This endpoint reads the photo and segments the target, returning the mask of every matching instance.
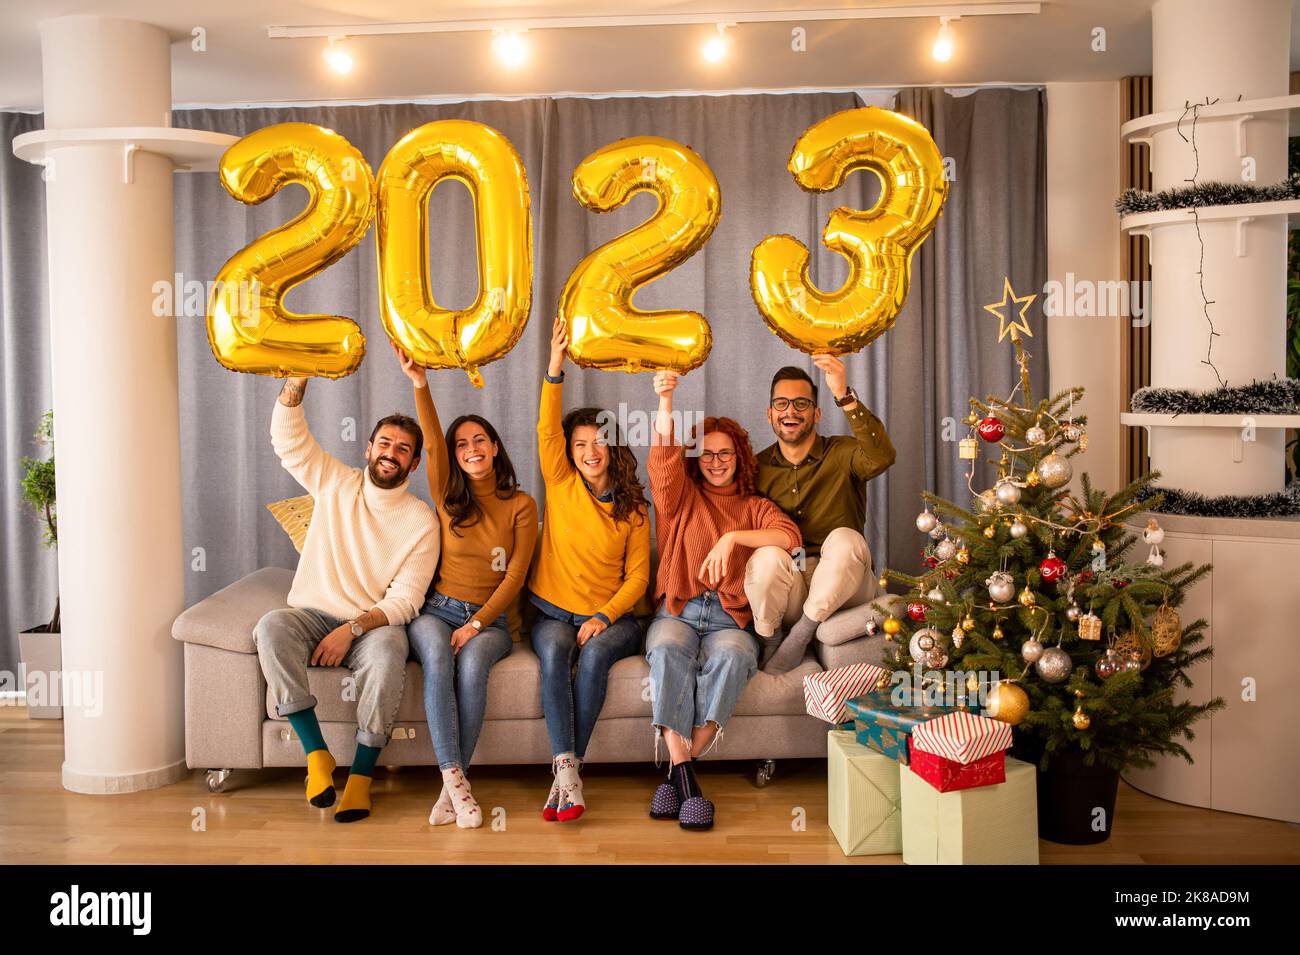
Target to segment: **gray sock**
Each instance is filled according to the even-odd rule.
[[[776,674],[784,673],[797,667],[802,660],[806,649],[820,623],[803,614],[800,619],[790,630],[776,651],[763,668],[765,672]]]
[[[764,669],[781,644],[783,637],[779,631],[770,636],[766,636],[759,635],[760,647],[759,668]]]

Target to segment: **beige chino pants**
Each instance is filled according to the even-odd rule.
[[[746,564],[745,590],[753,616],[755,630],[761,636],[771,636],[779,629],[787,631],[804,615],[820,623],[839,609],[864,604],[877,596],[878,582],[873,571],[869,546],[861,533],[842,526],[831,532],[822,544],[820,556],[804,558],[802,570],[794,556],[779,547],[771,546],[756,549]]]

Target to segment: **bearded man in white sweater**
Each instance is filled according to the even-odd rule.
[[[267,613],[253,632],[260,662],[279,714],[291,723],[307,753],[307,799],[312,806],[325,809],[336,801],[332,775],[336,764],[324,742],[308,682],[308,666],[346,666],[353,671],[356,683],[358,724],[356,754],[334,817],[340,823],[367,818],[371,809],[370,784],[380,751],[387,743],[401,698],[408,647],[405,625],[419,613],[439,557],[439,527],[432,508],[407,491],[409,473],[418,467],[423,438],[418,422],[404,415],[392,415],[377,422],[366,448],[366,468],[349,467],[323,450],[310,433],[302,406],[307,378],[291,378],[284,384],[272,416],[272,444],[285,469],[314,497],[313,515],[288,597],[289,607]]]

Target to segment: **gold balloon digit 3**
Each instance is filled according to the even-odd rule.
[[[365,354],[365,338],[356,322],[341,316],[290,313],[281,304],[287,291],[331,265],[360,242],[369,227],[376,199],[373,174],[361,153],[339,134],[311,123],[287,123],[264,128],[242,138],[224,153],[219,164],[220,182],[233,197],[246,204],[259,204],[290,183],[298,183],[308,191],[308,205],[291,221],[267,233],[232,256],[219,271],[207,307],[208,338],[217,361],[231,370],[278,377],[299,376],[339,378],[355,372]]]
[[[841,207],[832,212],[822,236],[826,247],[847,257],[852,270],[841,288],[828,294],[815,287],[808,278],[809,249],[790,235],[769,235],[752,251],[750,284],[754,300],[771,330],[794,348],[813,354],[844,354],[858,350],[892,327],[909,291],[911,255],[934,228],[948,192],[941,155],[930,133],[917,121],[892,111],[873,106],[835,113],[810,127],[796,141],[787,167],[800,187],[811,192],[827,192],[840,186],[849,173],[860,168],[872,171],[881,182],[881,196],[871,209],[862,211]]]
[[[529,192],[523,162],[509,140],[498,131],[475,121],[447,120],[428,123],[408,133],[391,149],[380,167],[377,242],[381,320],[386,333],[420,365],[435,368],[463,367],[476,387],[484,384],[478,367],[503,357],[515,346],[528,320],[532,291],[532,234]],[[465,184],[471,193],[476,219],[479,292],[475,302],[461,311],[439,307],[432,297],[429,281],[427,226],[428,199],[435,186],[452,178]]]
[[[706,244],[721,215],[721,197],[716,178],[701,156],[682,144],[661,137],[638,137],[621,140],[596,150],[578,165],[573,176],[573,195],[583,206],[599,213],[621,207],[637,191],[652,191],[660,200],[651,219],[588,254],[574,270],[563,288],[558,312],[569,328],[569,356],[579,366],[633,372],[659,368],[685,372],[702,365],[713,345],[709,323],[701,313],[687,310],[641,310],[630,303],[637,289],[676,268]]]

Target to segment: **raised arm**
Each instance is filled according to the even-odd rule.
[[[403,373],[412,381],[418,418],[422,429],[428,482],[432,502],[440,509],[443,505],[451,465],[443,431],[427,382],[427,371],[416,363],[394,342],[392,347],[399,360]]]
[[[674,371],[662,370],[654,375],[654,389],[659,398],[659,402],[647,467],[652,498],[660,519],[673,517],[682,504],[689,489],[689,478],[686,473],[683,445],[677,442],[672,419],[673,395],[679,376]]]
[[[273,447],[283,466],[303,488],[313,495],[347,477],[353,470],[323,450],[310,433],[302,405],[308,378],[290,378],[285,382],[275,406],[271,424],[271,435]]]
[[[557,484],[569,477],[572,467],[567,458],[563,426],[563,361],[568,342],[566,329],[563,320],[557,317],[552,329],[550,357],[546,377],[542,386],[537,428],[538,436],[539,464],[544,482],[549,485]]]
[[[867,480],[883,472],[895,462],[896,452],[882,422],[855,395],[853,400],[841,406],[848,420],[857,445],[851,458],[852,473],[860,480]],[[849,393],[843,361],[828,355],[814,357],[814,362],[824,373],[827,386],[838,402]]]
[[[537,508],[535,501],[530,496],[522,494],[525,504],[516,511],[513,529],[513,548],[503,578],[487,601],[474,616],[482,627],[489,627],[504,612],[519,593],[524,585],[533,555],[538,532]]]

